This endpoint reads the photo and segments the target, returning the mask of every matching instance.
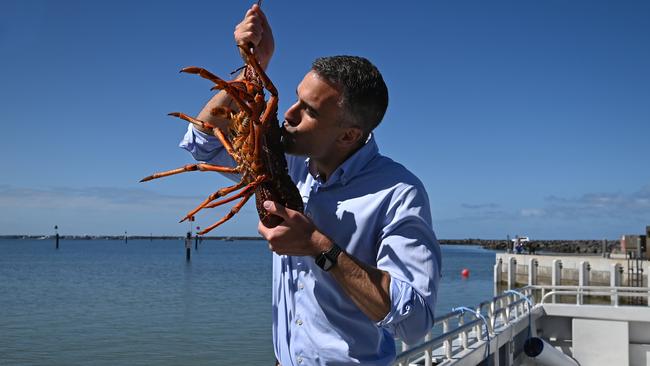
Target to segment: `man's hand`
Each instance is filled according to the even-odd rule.
[[[255,3],[247,12],[243,20],[236,27],[234,33],[234,37],[237,44],[246,47],[254,47],[254,53],[263,68],[267,68],[274,51],[274,40],[271,28],[264,14],[259,6]]]
[[[266,69],[272,56],[274,49],[274,41],[271,29],[265,16],[258,5],[253,5],[247,12],[242,22],[237,25],[234,32],[234,37],[237,44],[246,47],[254,47],[254,53],[262,68]],[[212,112],[216,107],[227,107],[231,109],[236,109],[231,97],[224,91],[220,91],[205,105],[198,115],[197,119],[208,122],[224,131],[230,126],[230,120]],[[199,130],[208,134],[213,135],[213,130],[195,126]],[[240,73],[239,78],[243,77],[243,73]]]
[[[332,241],[319,231],[310,219],[300,212],[285,207],[275,202],[269,201],[264,201],[264,208],[270,213],[285,219],[282,223],[273,228],[268,228],[260,222],[258,225],[258,232],[268,241],[270,249],[278,254],[284,255],[303,256],[315,256],[330,249],[333,244]]]

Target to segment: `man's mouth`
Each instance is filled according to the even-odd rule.
[[[282,125],[282,129],[281,127],[282,133],[284,135],[290,135],[294,133],[295,128],[293,127],[285,120]]]
[[[288,146],[286,144],[293,140],[292,131],[290,131],[291,127],[285,120],[284,122],[281,129],[281,137],[282,143],[286,146],[284,147]]]

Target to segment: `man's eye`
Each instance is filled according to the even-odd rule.
[[[315,117],[316,115],[315,111],[314,110],[310,108],[306,108],[307,114],[311,117]]]

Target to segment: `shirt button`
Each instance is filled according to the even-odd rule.
[[[298,357],[297,360],[298,363],[302,363],[303,362],[303,358],[302,357]]]
[[[301,319],[297,319],[296,322],[297,325],[300,326],[304,323],[302,321]]]

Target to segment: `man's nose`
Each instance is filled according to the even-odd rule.
[[[284,115],[285,121],[288,124],[293,127],[297,125],[298,125],[299,121],[297,117],[296,110],[297,112],[297,103],[288,108]]]

